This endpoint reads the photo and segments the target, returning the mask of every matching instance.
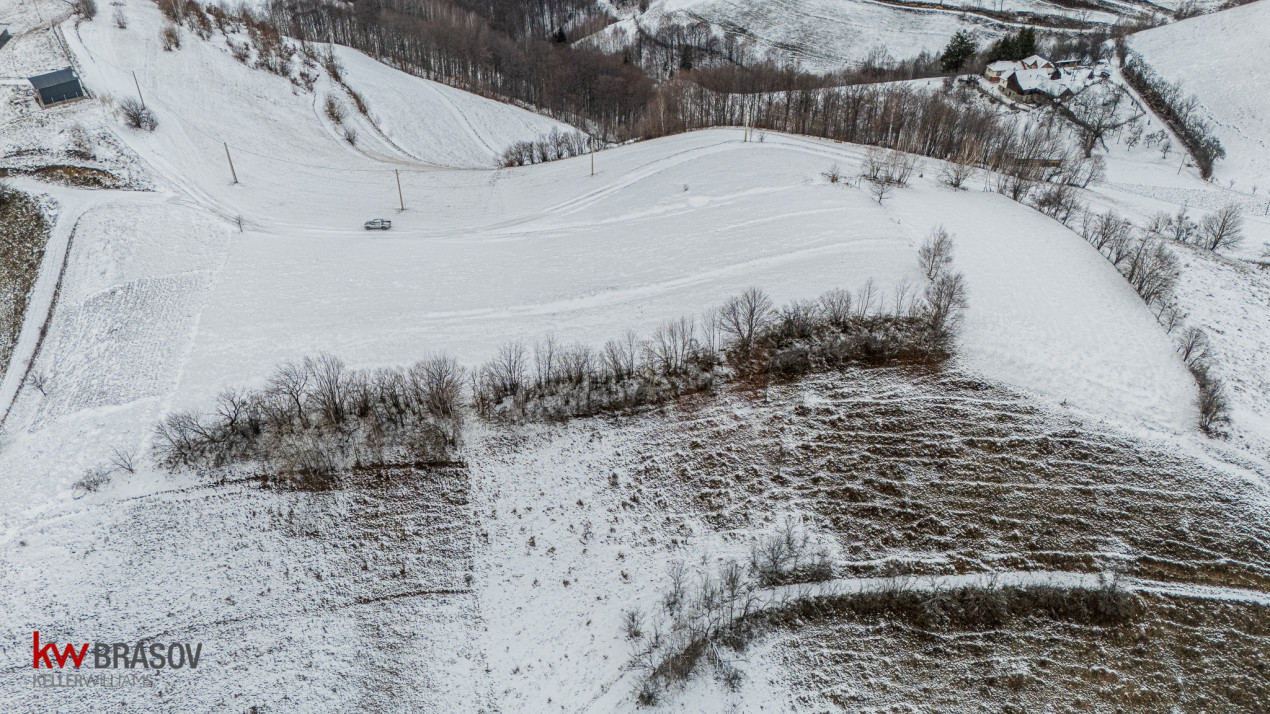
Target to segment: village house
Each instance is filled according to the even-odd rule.
[[[1059,81],[1063,77],[1057,69],[1049,69],[1030,69],[1014,71],[1004,76],[1000,84],[1000,91],[1007,97],[1020,103],[1041,103],[1047,101],[1063,101],[1074,93],[1066,83]]]
[[[1038,55],[1032,55],[1022,60],[1020,63],[1023,69],[1053,69],[1055,65],[1048,60]]]
[[[1089,84],[1105,80],[1111,73],[1103,60],[1094,67],[1080,66],[1077,60],[1064,60],[1056,63],[1038,55],[1033,55],[1019,61],[1002,60],[991,63],[985,68],[984,75],[988,82],[996,85],[1000,93],[1011,100],[1022,103],[1045,103],[1051,101],[1063,101]]]
[[[998,82],[1005,75],[1009,73],[1023,68],[1020,62],[1004,60],[998,60],[987,65],[985,72],[985,76],[989,82],[994,83]]]

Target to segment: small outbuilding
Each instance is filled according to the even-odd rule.
[[[46,107],[62,102],[85,96],[85,93],[76,74],[72,68],[61,70],[28,78],[35,90],[37,100],[42,107]]]
[[[9,26],[5,23],[0,23],[0,49],[2,49],[12,36],[9,30]]]

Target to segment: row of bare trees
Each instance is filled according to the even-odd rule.
[[[592,138],[581,132],[562,132],[554,127],[549,133],[531,141],[519,141],[510,146],[504,153],[500,164],[505,167],[532,165],[586,154],[592,150]]]
[[[280,474],[301,481],[321,482],[339,470],[354,466],[399,462],[442,462],[454,459],[462,439],[464,369],[452,358],[442,355],[424,360],[407,369],[353,370],[336,357],[324,354],[279,366],[263,388],[255,390],[226,389],[217,397],[213,413],[181,411],[170,414],[156,429],[156,451],[161,463],[172,469],[222,466],[237,462],[261,462]]]
[[[1122,75],[1127,83],[1139,93],[1154,112],[1166,122],[1191,154],[1205,179],[1212,177],[1214,163],[1225,156],[1225,151],[1220,142],[1213,133],[1211,123],[1203,115],[1198,98],[1185,92],[1180,83],[1170,83],[1163,78],[1136,53],[1130,51],[1122,69]]]
[[[941,269],[925,289],[903,282],[887,296],[870,280],[856,292],[835,289],[814,300],[795,301],[778,309],[763,291],[752,287],[699,317],[684,317],[664,323],[646,339],[630,331],[596,349],[581,343],[565,345],[549,335],[530,346],[519,340],[504,344],[493,358],[471,373],[470,386],[476,411],[480,416],[519,419],[563,419],[653,404],[711,387],[723,379],[757,377],[789,377],[850,364],[939,363],[951,354],[959,317],[967,302],[962,278]]]
[[[1237,204],[1230,203],[1207,215],[1200,221],[1195,221],[1190,217],[1187,206],[1181,207],[1175,215],[1161,213],[1153,217],[1149,229],[1152,233],[1166,237],[1177,242],[1196,246],[1213,252],[1221,248],[1234,248],[1243,242],[1243,218]]]
[[[477,413],[485,417],[561,419],[651,404],[708,388],[729,377],[761,375],[790,377],[853,363],[940,362],[950,355],[958,317],[966,305],[962,277],[942,274],[923,291],[905,282],[895,288],[890,305],[872,280],[855,293],[843,289],[827,292],[817,300],[796,301],[777,310],[765,292],[752,287],[698,318],[681,318],[663,323],[648,339],[629,332],[597,349],[582,343],[562,345],[551,334],[529,347],[523,342],[510,342],[471,374],[471,391]]]
[[[1197,403],[1199,427],[1207,434],[1217,434],[1230,420],[1229,405],[1224,385],[1213,371],[1208,338],[1202,329],[1196,326],[1184,327],[1186,315],[1177,305],[1174,290],[1179,274],[1178,262],[1165,244],[1170,240],[1185,241],[1186,226],[1178,224],[1189,220],[1184,208],[1175,216],[1157,215],[1147,227],[1139,227],[1113,210],[1101,214],[1085,210],[1080,229],[1081,235],[1116,267],[1149,307],[1169,333],[1180,331],[1177,346],[1178,352],[1194,378],[1198,389]],[[1225,207],[1217,214],[1227,213]]]

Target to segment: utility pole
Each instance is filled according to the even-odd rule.
[[[590,155],[591,171],[590,175],[593,176],[595,175],[595,141],[594,137],[591,137],[589,142],[590,144]]]
[[[145,106],[144,98],[140,89],[139,84],[134,71],[132,71],[132,75],[134,79],[134,85],[136,86],[141,103],[143,109],[147,108]]]
[[[232,163],[232,158],[228,148],[227,143],[223,142],[227,158],[233,179],[233,184],[237,184],[238,180],[236,176],[236,172]]]
[[[400,211],[404,211],[404,197],[402,191],[399,173],[400,170],[394,169],[395,176],[396,174],[397,185],[399,192]]]

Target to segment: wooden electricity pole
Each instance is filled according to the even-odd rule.
[[[146,109],[145,108],[144,98],[140,89],[139,84],[134,71],[132,71],[132,75],[134,79],[134,84],[137,89],[140,101],[141,101],[142,109]]]
[[[394,169],[395,176],[396,174],[397,185],[399,192],[400,211],[404,211],[404,197],[402,191],[399,173],[400,170]]]
[[[237,184],[238,180],[236,176],[236,172],[232,163],[232,158],[229,151],[227,144],[223,142],[227,158],[233,179],[233,184]]]
[[[594,177],[595,171],[595,141],[594,137],[591,137],[589,142],[590,146],[590,152],[591,171],[590,175]]]

